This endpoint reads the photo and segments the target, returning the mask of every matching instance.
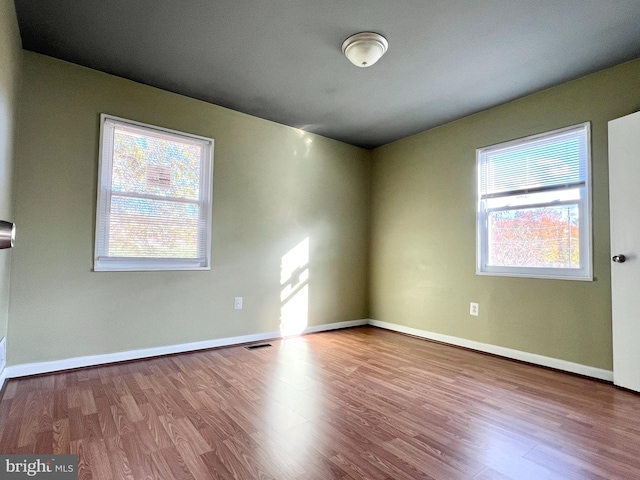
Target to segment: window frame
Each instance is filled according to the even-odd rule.
[[[476,275],[482,275],[570,280],[593,281],[592,189],[591,130],[590,121],[536,134],[476,149],[476,177],[477,182],[476,201]],[[573,130],[584,130],[586,151],[585,179],[583,187],[575,187],[579,192],[581,198],[573,200],[521,203],[492,208],[486,208],[486,199],[482,199],[482,178],[483,156],[489,152],[522,146],[524,150],[532,142],[566,133]],[[523,210],[530,208],[542,208],[563,205],[578,205],[580,268],[542,267],[519,267],[487,265],[489,252],[489,231],[488,224],[489,214],[494,211]],[[517,193],[512,191],[496,194],[492,198],[517,198]],[[568,187],[560,183],[554,186],[539,191],[557,191],[564,190]],[[539,192],[532,188],[532,196]],[[528,192],[520,195],[528,195]]]
[[[100,129],[95,233],[94,262],[93,270],[97,272],[108,271],[164,271],[187,270],[211,270],[212,205],[213,195],[214,139],[161,127],[102,113],[100,117]],[[201,225],[205,225],[206,231],[202,228],[198,228],[198,242],[204,242],[204,256],[197,259],[154,257],[112,257],[101,253],[108,252],[109,238],[109,221],[111,205],[113,168],[113,144],[114,132],[118,125],[146,131],[167,137],[174,137],[178,140],[199,144],[203,150],[201,161],[199,196],[198,202]],[[167,197],[170,202],[172,197]]]

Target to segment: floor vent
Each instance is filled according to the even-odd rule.
[[[252,345],[245,347],[246,349],[251,350],[263,348],[267,347],[271,347],[273,345],[266,343],[268,344],[262,344]]]

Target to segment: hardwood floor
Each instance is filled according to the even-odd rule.
[[[81,479],[425,479],[640,479],[640,396],[603,383],[410,337],[371,327],[362,327],[270,342],[273,347],[250,350],[238,346],[8,381],[0,407],[0,453],[78,453]]]

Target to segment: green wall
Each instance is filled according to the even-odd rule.
[[[14,221],[12,205],[15,127],[17,118],[17,100],[22,50],[13,0],[0,0],[0,220]],[[10,267],[13,251],[9,250],[0,250],[0,338],[7,335],[9,303]]]
[[[309,241],[308,322],[311,326],[367,317],[367,253],[369,209],[370,152],[342,143],[40,55],[24,51],[17,158],[15,213],[20,230],[18,247],[14,252],[11,287],[9,364],[14,365],[245,335],[279,330],[281,308],[281,258],[308,237]],[[203,272],[92,272],[97,174],[99,116],[102,112],[215,139],[212,256],[212,270]],[[244,310],[233,310],[233,296],[244,296]]]
[[[14,189],[14,217],[19,227],[18,246],[12,251],[9,362],[13,365],[277,331],[284,305],[280,275],[282,257],[309,238],[309,299],[307,308],[310,326],[369,317],[399,325],[538,354],[604,369],[612,369],[607,152],[607,121],[640,109],[640,59],[500,106],[369,152],[335,141],[26,51],[22,56],[20,108]],[[212,271],[203,272],[92,272],[99,123],[100,112],[215,138],[215,155]],[[592,122],[594,261],[594,282],[475,276],[475,148],[586,121]],[[244,310],[233,311],[233,296],[244,296]],[[480,303],[480,317],[468,315],[470,301]],[[12,119],[13,107],[3,110]]]
[[[517,100],[377,149],[373,153],[372,172],[370,290],[370,318],[423,330],[538,354],[605,369],[612,369],[607,148],[607,121],[640,110],[640,59]],[[475,152],[477,148],[586,121],[592,122],[594,282],[475,276]],[[476,317],[469,316],[469,304],[479,302],[480,315]]]

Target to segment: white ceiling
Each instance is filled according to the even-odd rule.
[[[640,0],[224,0],[15,0],[24,48],[367,148],[373,148],[563,82],[640,57]],[[362,30],[381,33],[389,40],[389,52],[371,68],[355,68],[340,52],[343,39]]]

